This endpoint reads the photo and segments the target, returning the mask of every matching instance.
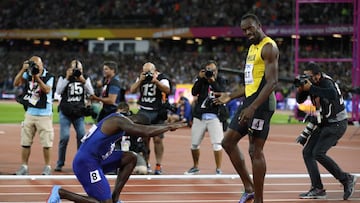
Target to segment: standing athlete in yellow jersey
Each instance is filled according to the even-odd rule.
[[[237,91],[230,93],[221,93],[216,102],[221,103],[227,103],[232,99],[245,96],[245,100],[242,106],[240,106],[232,120],[222,142],[222,146],[228,155],[235,169],[239,175],[244,185],[244,192],[239,203],[244,203],[250,199],[254,199],[254,203],[263,203],[263,191],[264,179],[266,171],[266,163],[263,150],[269,131],[270,120],[276,108],[276,102],[274,92],[278,79],[278,65],[279,51],[275,42],[263,32],[259,19],[254,14],[247,14],[242,17],[241,24],[241,28],[244,34],[252,44],[248,51],[244,73],[244,84],[241,84]],[[251,158],[252,164],[253,179],[251,179],[245,164],[245,159],[237,144],[241,138],[248,134],[249,136],[249,154]]]

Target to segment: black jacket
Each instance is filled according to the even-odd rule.
[[[213,93],[216,92],[225,92],[225,80],[220,77],[216,78],[215,82],[209,83],[207,79],[198,77],[195,81],[195,82],[192,88],[192,94],[193,96],[197,96],[197,100],[195,104],[193,115],[193,117],[200,119],[203,113],[211,113],[218,114],[219,110],[219,106],[214,104],[213,105],[213,100],[215,97]]]
[[[316,106],[315,98],[320,97],[320,105],[321,123],[325,124],[328,122],[334,123],[332,122],[341,121],[347,118],[343,116],[346,114],[345,109],[344,101],[341,94],[340,90],[337,84],[330,77],[323,73],[319,82],[320,84],[312,85],[309,91],[304,91],[296,94],[296,100],[298,103],[302,103],[306,100],[308,96],[310,96],[312,103]]]
[[[163,93],[154,83],[143,81],[140,87],[140,97],[138,101],[139,106],[150,108],[157,111],[161,109],[162,108],[162,104],[168,99],[168,95],[164,94]],[[160,73],[157,78],[160,81],[164,79],[169,80],[170,90],[172,89],[171,84],[171,82],[169,78],[166,74],[162,73]]]

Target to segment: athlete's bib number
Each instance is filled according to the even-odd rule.
[[[252,129],[260,131],[263,130],[264,122],[264,120],[260,119],[254,118],[252,123],[251,128]]]
[[[254,83],[253,74],[252,75],[253,71],[253,64],[246,64],[245,67],[244,76],[245,84],[252,84]]]
[[[90,175],[90,179],[91,183],[95,183],[101,181],[101,178],[100,174],[98,170],[94,170],[96,171],[92,171],[88,174]]]

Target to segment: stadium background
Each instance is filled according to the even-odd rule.
[[[304,64],[295,62],[296,22],[296,5],[299,5],[299,58],[317,58],[340,59],[336,61],[321,62],[326,72],[339,82],[347,103],[347,109],[351,113],[355,85],[354,81],[350,80],[354,66],[351,60],[342,60],[352,58],[354,34],[358,32],[354,25],[358,12],[354,13],[357,1],[348,0],[328,1],[329,3],[298,3],[307,1],[288,1],[284,0],[274,1],[241,1],[222,0],[212,1],[202,0],[186,1],[178,0],[156,1],[121,1],[117,0],[80,2],[76,1],[34,1],[30,4],[20,1],[5,0],[0,3],[1,16],[0,21],[0,87],[2,99],[12,98],[22,90],[13,87],[12,82],[23,61],[33,55],[41,56],[47,68],[57,76],[64,73],[68,62],[75,57],[84,63],[86,75],[90,76],[94,84],[103,77],[101,67],[103,60],[116,60],[119,64],[119,75],[123,86],[126,90],[138,75],[144,62],[153,61],[159,70],[169,74],[174,85],[192,84],[202,62],[211,58],[219,62],[222,75],[229,81],[229,91],[239,82],[240,76],[237,72],[242,70],[248,45],[241,32],[239,25],[241,16],[247,12],[252,12],[258,15],[266,32],[276,40],[280,49],[279,74],[280,78],[294,78]],[[295,104],[293,87],[291,83],[281,83],[277,89],[279,109],[293,109]],[[126,95],[130,98],[136,98],[136,95]],[[173,103],[178,98],[173,98]]]
[[[234,87],[240,78],[237,71],[243,68],[247,45],[238,26],[242,15],[249,11],[256,13],[264,25],[265,31],[277,41],[281,52],[279,65],[280,77],[290,79],[295,76],[295,15],[296,5],[294,0],[262,0],[256,1],[236,0],[131,0],[127,1],[115,0],[100,1],[96,0],[80,1],[56,0],[43,1],[35,0],[30,2],[24,1],[1,0],[0,5],[0,98],[9,100],[21,90],[12,87],[12,81],[22,62],[35,54],[42,57],[48,69],[58,76],[64,73],[66,65],[71,59],[77,58],[84,63],[86,73],[95,81],[102,78],[101,68],[102,62],[109,59],[119,61],[119,75],[125,88],[129,86],[140,72],[142,64],[147,61],[154,61],[160,70],[170,74],[174,84],[178,87],[183,84],[192,84],[202,62],[209,59],[218,60],[223,75],[229,80],[229,88]],[[128,202],[237,202],[242,185],[237,178],[226,179],[226,175],[235,173],[229,161],[226,157],[223,164],[225,177],[209,177],[205,174],[213,174],[212,155],[210,148],[204,147],[201,161],[202,175],[187,180],[182,174],[192,160],[188,151],[189,129],[182,129],[166,136],[166,146],[181,146],[167,148],[164,162],[166,174],[180,174],[182,179],[173,179],[157,180],[153,177],[133,177],[125,188],[122,198]],[[299,16],[300,27],[299,54],[301,58],[331,58],[340,60],[323,63],[326,72],[339,82],[348,103],[356,96],[356,87],[350,77],[354,75],[352,63],[341,58],[352,59],[354,35],[359,29],[353,20],[359,9],[358,0],[340,0],[323,3],[313,0],[311,4],[301,4]],[[266,202],[299,202],[296,195],[308,189],[309,183],[301,156],[301,147],[294,142],[294,132],[299,132],[304,128],[303,123],[293,125],[273,125],[266,149],[268,160],[268,175],[279,175],[280,178],[267,178],[265,189]],[[0,202],[40,202],[46,198],[53,184],[65,185],[80,193],[84,193],[79,184],[71,176],[71,159],[67,160],[66,175],[59,174],[49,177],[36,176],[42,169],[41,148],[38,142],[34,144],[31,162],[31,175],[27,178],[2,175],[0,183]],[[18,145],[20,130],[17,124],[1,124],[0,129],[0,137],[4,140],[0,145],[1,173],[10,174],[17,169],[19,162],[19,152]],[[342,165],[348,171],[359,173],[358,155],[359,151],[359,127],[350,125],[347,133],[331,153]],[[325,180],[329,200],[317,201],[318,203],[339,202],[342,194],[341,187],[331,176]],[[283,102],[295,96],[291,83],[280,83],[277,91],[279,108],[291,108]],[[360,202],[358,188],[350,202]],[[247,149],[247,139],[239,143],[242,149]],[[76,153],[75,147],[69,149],[70,157]],[[75,140],[71,139],[69,145],[75,146]],[[206,137],[203,145],[209,145],[209,141]],[[299,68],[300,72],[305,63],[301,62]],[[348,105],[348,110],[352,110],[352,105]],[[59,125],[54,125],[56,133]],[[321,168],[322,174],[328,173]],[[137,95],[128,95],[130,99]],[[56,153],[52,153],[55,161]],[[251,163],[247,157],[247,164]],[[55,145],[54,152],[58,151]]]

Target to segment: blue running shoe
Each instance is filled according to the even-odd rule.
[[[61,201],[60,197],[59,192],[58,192],[61,187],[62,186],[54,185],[50,194],[49,199],[48,197],[47,203],[60,203]]]
[[[244,192],[241,197],[239,203],[245,203],[249,200],[254,198],[254,192],[250,193],[249,193]]]

